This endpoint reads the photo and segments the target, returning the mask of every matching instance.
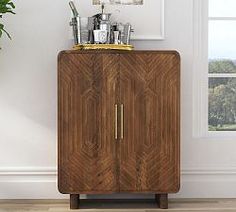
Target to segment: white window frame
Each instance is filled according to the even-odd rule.
[[[214,140],[235,140],[236,136],[236,131],[208,131],[208,82],[209,76],[226,77],[235,77],[236,74],[209,74],[208,71],[208,24],[209,20],[236,20],[236,18],[223,17],[209,17],[208,12],[208,0],[194,0],[193,31],[193,37],[194,43],[193,50],[193,88],[193,137],[198,138],[210,138]]]

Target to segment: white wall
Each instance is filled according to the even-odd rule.
[[[54,1],[42,0],[38,1],[28,0],[16,0],[17,15],[8,17],[7,26],[13,37],[12,42],[5,38],[1,40],[0,61],[0,198],[6,199],[11,198],[66,198],[59,194],[56,186],[56,167],[57,125],[56,121],[57,101],[57,53],[61,50],[71,48],[71,41],[69,40],[68,25],[70,14],[67,1]],[[175,49],[179,51],[182,57],[182,187],[178,197],[236,197],[236,164],[235,143],[214,142],[202,139],[195,139],[192,135],[192,111],[193,93],[192,88],[193,78],[193,25],[194,21],[193,16],[194,0],[165,0],[166,4],[165,13],[166,40],[162,41],[145,41],[134,42],[136,49]]]

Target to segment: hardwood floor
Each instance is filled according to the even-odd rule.
[[[215,211],[219,212],[236,211],[236,199],[182,199],[176,200],[170,200],[169,208],[168,210],[156,209],[155,201],[147,200],[92,200],[81,200],[81,209],[78,211],[85,212],[125,212],[164,212],[172,211],[179,212],[185,211],[192,212],[208,212]],[[69,211],[69,201],[65,200],[0,200],[0,212],[44,212],[48,211],[57,212],[65,212]]]

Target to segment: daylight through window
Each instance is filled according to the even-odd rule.
[[[209,90],[208,121],[209,131],[236,131],[236,11],[235,13],[236,4],[236,0],[209,0],[209,34],[208,38],[209,46]]]

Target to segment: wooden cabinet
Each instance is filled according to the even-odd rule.
[[[167,51],[134,51],[130,52],[110,51],[64,51],[59,54],[58,61],[59,127],[58,126],[59,139],[58,160],[59,164],[58,171],[58,182],[60,193],[71,194],[71,208],[78,208],[79,194],[88,194],[125,193],[151,193],[156,194],[156,199],[161,208],[167,208],[167,194],[178,192],[180,184],[180,59],[177,52]]]

